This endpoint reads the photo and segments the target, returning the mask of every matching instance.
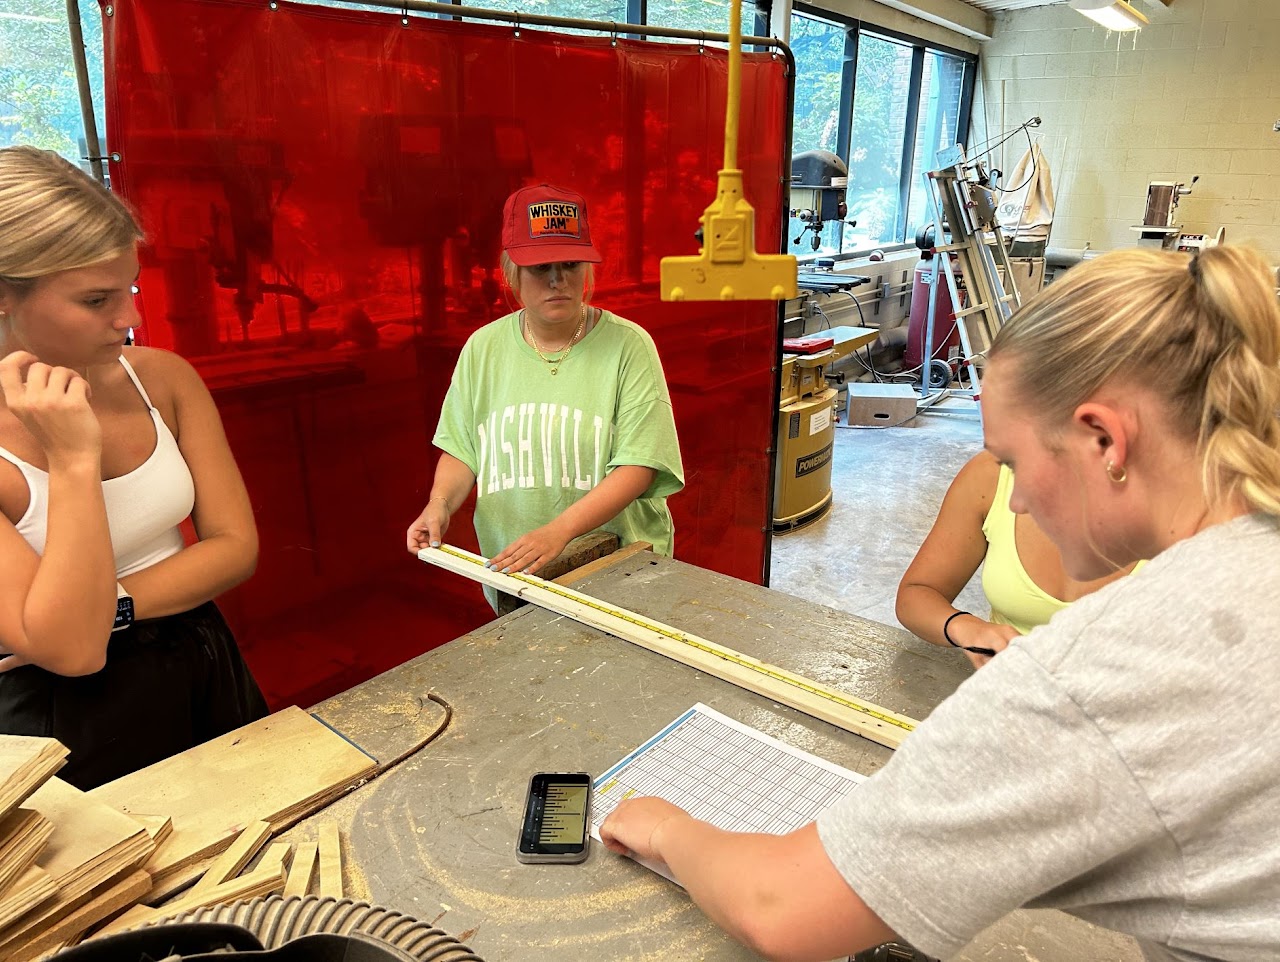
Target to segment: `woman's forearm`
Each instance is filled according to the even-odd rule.
[[[154,565],[122,579],[121,584],[134,600],[135,618],[139,620],[160,617],[187,611],[209,601],[246,580],[255,570],[257,559],[257,542],[254,536],[227,533],[215,535],[192,545]]]
[[[23,607],[23,621],[28,650],[19,652],[27,661],[61,675],[82,675],[98,671],[105,662],[106,650],[116,610],[115,563],[102,491],[100,462],[96,456],[64,465],[50,462],[46,544]]]
[[[951,601],[935,588],[922,584],[902,585],[897,595],[896,612],[899,622],[919,637],[936,645],[950,647],[943,634],[942,627],[948,617],[954,614],[956,610]]]

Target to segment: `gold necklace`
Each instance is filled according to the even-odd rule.
[[[572,348],[582,334],[585,327],[587,316],[587,307],[584,303],[582,307],[580,322],[577,328],[567,344],[563,347],[558,357],[550,358],[545,355],[538,344],[532,328],[527,322],[526,313],[522,309],[521,316],[522,329],[527,333],[530,342],[539,358],[545,362],[551,369],[551,373],[554,377],[558,372],[558,367],[569,355]]]

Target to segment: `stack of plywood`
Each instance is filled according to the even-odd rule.
[[[374,770],[376,762],[322,722],[293,707],[85,794],[51,775],[65,762],[66,750],[54,740],[0,736],[0,961],[31,962],[85,937],[152,923],[190,909],[278,892],[289,882],[294,891],[307,892],[314,869],[316,846],[303,847],[296,860],[290,845],[271,845],[259,856],[271,835],[357,784]],[[336,825],[320,839],[322,889],[341,889]],[[195,880],[192,890],[161,909],[147,908]]]
[[[0,735],[0,929],[8,925],[53,897],[57,891],[56,880],[36,863],[52,835],[53,825],[40,811],[20,807],[65,764],[67,749],[54,739],[4,735]]]

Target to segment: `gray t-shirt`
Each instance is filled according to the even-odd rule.
[[[950,956],[991,923],[1018,907],[1054,907],[1138,938],[1150,959],[1280,959],[1280,526],[1274,518],[1254,514],[1207,530],[1168,549],[1139,572],[1081,600],[1011,646],[961,686],[902,746],[887,766],[818,819],[824,850],[854,890],[899,935],[930,955]]]

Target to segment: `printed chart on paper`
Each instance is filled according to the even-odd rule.
[[[784,834],[803,826],[858,785],[865,777],[784,743],[698,703],[595,780],[592,801],[592,836],[599,841],[599,826],[622,800],[635,796],[658,796],[677,805],[694,816],[727,830]]]

